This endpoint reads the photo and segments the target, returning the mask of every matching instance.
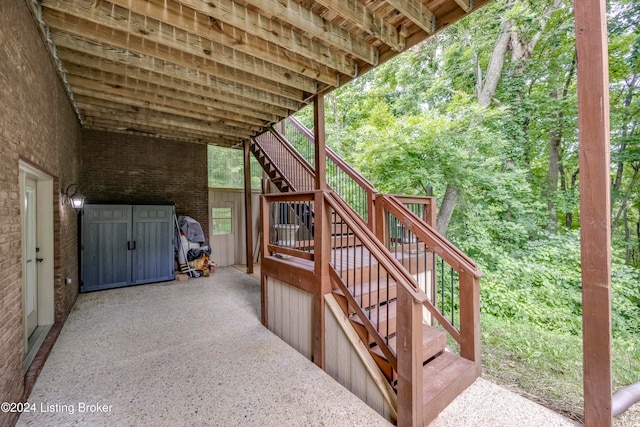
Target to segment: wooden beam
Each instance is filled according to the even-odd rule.
[[[377,64],[377,54],[376,49],[363,40],[355,37],[345,30],[327,21],[320,16],[293,0],[281,0],[277,1],[269,0],[250,0],[247,2],[262,10],[267,18],[275,17],[299,29],[305,34],[311,37],[316,37],[326,43],[370,64]]]
[[[45,0],[48,6],[65,11],[80,12],[82,17],[98,23],[138,34],[142,32],[145,38],[161,43],[166,40],[168,35],[181,40],[183,35],[199,37],[198,42],[202,45],[214,43],[265,61],[313,79],[335,86],[338,77],[336,71],[330,69],[322,63],[313,62],[295,53],[283,55],[279,47],[250,34],[219,22],[214,22],[204,15],[172,2],[159,2],[149,1],[141,2],[125,0],[110,0],[112,7],[109,3],[91,4],[77,0]],[[183,31],[183,34],[175,34],[175,29]]]
[[[179,35],[186,40],[182,43],[166,32],[153,41],[146,37],[134,35],[120,29],[109,27],[52,9],[44,9],[43,14],[47,25],[54,30],[69,33],[84,39],[88,39],[101,44],[103,49],[113,46],[134,53],[152,57],[187,67],[201,69],[217,76],[244,84],[248,84],[275,94],[280,94],[284,86],[304,92],[314,93],[316,88],[316,81],[243,54],[234,54],[233,50],[212,44],[201,44],[199,38],[189,37],[187,33]]]
[[[474,1],[472,0],[456,0],[456,3],[467,13],[471,12],[472,8],[473,10]]]
[[[83,102],[78,99],[78,106],[83,114],[91,112],[94,117],[99,117],[101,113],[107,117],[117,114],[125,115],[130,118],[148,122],[151,124],[163,124],[172,125],[173,122],[178,122],[184,125],[191,125],[194,129],[198,129],[207,132],[205,129],[214,129],[213,132],[242,136],[248,133],[254,133],[258,131],[241,125],[234,126],[227,123],[223,123],[210,118],[199,119],[187,116],[170,113],[161,112],[147,108],[132,107],[125,104],[108,102],[85,98]]]
[[[204,96],[209,95],[206,90],[202,90],[200,96],[190,91],[184,92],[121,75],[113,74],[65,63],[67,79],[73,86],[74,93],[82,92],[84,96],[93,97],[92,91],[96,91],[96,96],[108,101],[108,94],[113,102],[123,103],[170,113],[175,113],[196,118],[208,117],[221,119],[250,126],[257,126],[261,127],[275,120],[276,116],[254,112],[257,117],[245,115],[253,111],[248,109],[244,111],[239,107]]]
[[[230,147],[235,146],[240,140],[220,135],[208,134],[201,134],[193,132],[189,132],[178,129],[170,129],[154,127],[147,124],[132,123],[116,120],[88,118],[83,128],[110,132],[143,135],[156,138],[202,144],[209,144]]]
[[[317,94],[314,98],[314,136],[315,142],[314,146],[315,168],[315,189],[319,190],[323,190],[327,188],[326,171],[326,143],[325,122],[324,99],[324,94]]]
[[[107,120],[111,121],[118,120],[130,127],[137,125],[147,125],[151,123],[154,128],[159,129],[163,129],[178,130],[196,135],[205,136],[212,135],[225,137],[239,140],[251,136],[254,132],[242,132],[237,129],[231,129],[227,127],[215,125],[214,123],[206,123],[188,119],[183,119],[162,114],[163,113],[149,114],[142,113],[134,114],[114,109],[104,109],[100,107],[94,107],[90,110],[80,111],[87,121],[90,119]]]
[[[207,115],[192,112],[190,113],[179,109],[159,108],[155,108],[151,105],[147,105],[143,102],[138,103],[128,102],[130,99],[123,99],[119,100],[114,96],[100,96],[104,94],[97,94],[97,96],[88,95],[88,91],[84,91],[80,93],[76,90],[75,95],[76,101],[81,110],[91,107],[112,108],[118,111],[130,112],[134,113],[143,111],[148,113],[157,112],[194,120],[207,121],[212,119],[216,120],[220,119]],[[220,124],[225,124],[242,130],[244,125],[249,130],[249,125],[236,122],[225,121]]]
[[[315,2],[335,12],[345,19],[349,21],[362,30],[379,39],[397,52],[403,52],[405,43],[404,37],[400,36],[397,29],[392,25],[363,5],[357,1],[331,0],[315,0]]]
[[[580,187],[580,217],[582,284],[584,396],[585,427],[606,427],[612,425],[612,400],[611,271],[610,208],[610,145],[608,56],[605,0],[581,0],[574,3],[577,61],[577,75]]]
[[[244,159],[244,180],[245,202],[245,215],[246,237],[245,246],[246,244],[246,259],[247,273],[252,275],[253,271],[253,226],[252,203],[251,171],[251,165],[250,158],[251,154],[250,145],[250,139],[245,139],[243,143]]]
[[[300,103],[284,96],[279,96],[247,86],[228,81],[202,72],[141,55],[132,55],[121,49],[114,48],[108,49],[96,48],[92,43],[63,33],[53,34],[53,38],[56,43],[58,56],[65,64],[71,63],[83,66],[90,64],[95,67],[114,74],[135,76],[139,75],[141,80],[148,80],[174,89],[181,92],[202,91],[216,99],[224,99],[225,102],[240,106],[249,106],[262,111],[269,111],[277,116],[285,116],[299,108]]]
[[[435,16],[432,11],[427,8],[423,3],[422,0],[384,0],[389,4],[399,11],[428,34],[433,34],[436,28],[435,21]]]
[[[254,11],[243,6],[239,3],[229,0],[218,0],[214,3],[198,0],[175,0],[179,3],[205,15],[210,17],[214,24],[225,23],[248,33],[319,63],[323,63],[330,68],[349,75],[354,75],[356,70],[355,62],[343,55],[273,20],[268,19]]]

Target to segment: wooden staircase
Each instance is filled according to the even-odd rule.
[[[386,379],[398,394],[398,424],[426,425],[480,375],[478,282],[480,275],[474,263],[443,238],[429,225],[393,197],[380,195],[376,197],[376,219],[378,230],[374,228],[372,208],[364,217],[333,192],[323,197],[324,203],[332,214],[321,240],[329,240],[330,290],[353,328]],[[281,192],[292,194],[288,203],[286,194],[269,197],[280,206],[289,204],[288,210],[295,213],[295,222],[305,226],[311,237],[286,248],[278,247],[273,238],[265,246],[265,254],[282,253],[316,263],[318,251],[313,235],[322,231],[314,220],[313,210],[318,208],[318,198],[309,192],[313,189],[314,173],[308,162],[273,129],[270,136],[254,139],[251,149],[269,177]],[[407,393],[406,356],[401,359],[399,353],[406,350],[406,306],[399,303],[400,293],[419,301],[412,325],[416,356],[411,373],[419,376],[415,382],[423,389],[420,398],[412,397],[412,405],[422,406],[410,416],[406,416],[400,408]],[[439,308],[435,290],[436,280],[451,276],[451,311],[459,306],[459,318],[445,314],[445,307]],[[454,278],[458,299],[454,304]],[[453,349],[446,348],[452,337]],[[262,216],[269,201],[264,200]],[[373,197],[369,196],[369,207]]]

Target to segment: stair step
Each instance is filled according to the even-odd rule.
[[[389,285],[387,288],[386,283],[378,289],[378,282],[371,282],[357,283],[349,287],[352,294],[362,308],[368,308],[381,302],[395,299],[397,296],[397,287],[395,281],[390,281]],[[345,298],[342,290],[339,289],[332,292],[339,298]]]
[[[424,425],[428,424],[465,389],[472,384],[479,375],[479,369],[477,369],[474,363],[455,354],[448,352],[444,352],[423,367],[423,393],[424,415]]]
[[[427,325],[423,325],[423,362],[426,361],[443,352],[446,346],[446,339],[447,335],[445,331]],[[392,367],[387,358],[380,347],[376,345],[370,349],[371,355],[389,382],[392,382],[394,379]],[[392,351],[397,352],[396,335],[389,340],[389,346],[394,350]]]
[[[383,337],[395,334],[396,330],[396,324],[397,302],[393,301],[387,304],[371,308],[368,312],[370,321]],[[360,325],[364,329],[364,321],[360,319],[358,315],[349,318],[354,326]],[[364,343],[371,345],[374,341],[371,336],[366,339],[362,339]]]
[[[395,258],[412,274],[416,274],[432,270],[433,266],[433,260],[431,253],[423,252],[407,252],[403,253],[390,251],[390,255]]]
[[[444,330],[423,324],[423,334],[422,338],[423,342],[423,362],[424,362],[443,352],[446,346],[447,338],[447,334]],[[370,348],[370,352],[374,355],[374,358],[380,358],[381,362],[388,364],[388,362],[381,349],[377,346]],[[396,335],[389,340],[389,346],[395,351],[397,350]]]

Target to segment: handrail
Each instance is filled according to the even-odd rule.
[[[291,190],[295,192],[296,189],[289,180],[287,176],[281,171],[276,162],[274,162],[270,155],[266,151],[263,146],[257,139],[261,134],[251,138],[251,139],[255,144],[259,146],[262,152],[269,161],[270,163],[279,174]]]
[[[427,295],[421,290],[413,277],[409,275],[399,261],[391,256],[385,247],[369,229],[361,226],[353,216],[352,210],[341,197],[335,197],[333,190],[325,192],[325,199],[332,208],[343,215],[342,219],[348,227],[352,229],[357,238],[361,240],[368,250],[377,255],[379,259],[377,259],[381,266],[391,273],[393,278],[409,293],[416,302],[423,302],[429,299]]]
[[[287,150],[301,165],[315,180],[315,171],[310,163],[292,146],[290,142],[285,139],[272,125],[269,129],[276,138]]]
[[[442,258],[451,266],[457,264],[459,269],[465,270],[469,272],[476,278],[482,277],[482,273],[477,267],[476,263],[441,235],[432,227],[415,214],[408,209],[393,196],[383,195],[377,197],[378,202],[383,202],[386,207],[399,218],[403,220],[403,224],[412,232],[426,243]]]
[[[370,229],[374,229],[374,218],[373,214],[374,208],[374,201],[377,191],[373,185],[340,157],[328,147],[326,147],[327,160],[331,162],[335,166],[337,171],[344,173],[351,181],[357,185],[366,196],[366,204],[364,215],[354,206],[353,207],[365,221]],[[313,133],[296,119],[290,116],[287,120],[305,137],[312,146],[316,144]],[[342,198],[346,198],[348,190],[345,189],[345,194],[342,194],[342,188],[335,188]]]
[[[362,187],[374,193],[378,193],[372,183],[365,178],[350,165],[347,163],[330,148],[326,146],[327,157],[335,163]],[[313,133],[294,117],[291,116],[286,118],[312,142],[315,143]]]
[[[433,253],[434,259],[433,274],[431,283],[434,300],[429,300],[423,305],[460,345],[460,355],[475,362],[479,368],[480,352],[479,281],[482,274],[471,260],[414,213],[408,209],[393,196],[380,195],[376,200],[377,216],[381,223],[381,240],[386,241],[386,211],[415,237],[410,237],[410,241],[423,242],[427,247],[427,251]],[[436,308],[435,290],[436,278],[435,261],[437,256],[451,268],[451,320],[445,318],[445,312]],[[459,330],[455,328],[454,303],[454,272],[458,274]]]

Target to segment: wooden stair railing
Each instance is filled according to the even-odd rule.
[[[430,275],[421,282],[421,289],[429,296],[429,302],[424,305],[434,321],[442,325],[460,346],[460,355],[476,364],[478,376],[480,372],[480,351],[479,280],[482,274],[472,260],[442,236],[432,227],[408,209],[395,196],[379,195],[376,201],[377,217],[384,224],[382,236],[378,236],[391,252],[399,247],[401,254],[416,248],[427,256],[432,258]],[[400,238],[393,238],[394,225],[400,225]]]
[[[334,295],[364,344],[370,347],[370,353],[391,384],[398,392],[399,425],[428,423],[454,398],[480,375],[479,284],[480,273],[473,261],[435,231],[435,201],[433,197],[395,196],[380,195],[370,186],[371,202],[364,216],[351,206],[337,191],[325,193],[324,201],[331,206],[332,216],[330,231],[314,229],[313,215],[302,216],[297,212],[312,212],[319,207],[310,194],[289,195],[282,201],[270,199],[270,222],[266,253],[317,262],[314,239],[320,231],[331,240],[330,278]],[[286,155],[290,160],[286,167],[294,168],[301,164],[307,175],[313,177],[313,169],[289,142],[274,129],[266,142],[256,140],[254,153],[265,153],[265,159],[283,161]],[[299,227],[295,241],[282,240],[274,224],[283,218]],[[448,333],[456,343],[452,349],[446,348]],[[416,392],[420,389],[421,404],[416,406]],[[288,187],[295,190],[296,184],[291,182]]]
[[[252,139],[251,150],[260,164],[280,191],[312,191],[314,188],[314,181],[315,173],[313,169],[303,157],[279,134],[273,128]],[[286,185],[280,186],[283,181]]]
[[[275,254],[285,257],[284,261],[288,266],[297,258],[298,264],[328,262],[332,292],[363,342],[369,348],[369,352],[398,394],[398,425],[424,425],[431,421],[450,401],[475,380],[479,372],[477,363],[446,349],[446,331],[452,331],[457,337],[461,335],[432,304],[428,295],[423,291],[403,260],[395,257],[344,201],[333,192],[327,191],[321,199],[314,196],[317,192],[273,195],[264,197],[263,216],[268,223],[263,226],[270,231],[266,236],[265,253],[271,257]],[[306,204],[312,210],[328,209],[331,215],[326,229],[321,224],[314,224],[311,240],[302,243],[299,235],[290,240],[275,231],[278,219],[296,204]],[[330,258],[322,260],[313,243],[319,232],[330,242]],[[424,322],[423,306],[443,324],[444,330]],[[413,273],[421,273],[420,269],[413,268]],[[462,340],[461,347],[467,344]]]
[[[374,226],[374,201],[377,191],[374,186],[327,146],[326,150],[327,164],[327,184],[338,194],[358,213],[372,231]],[[294,117],[290,117],[282,121],[279,130],[292,145],[310,164],[314,164],[314,134]]]

